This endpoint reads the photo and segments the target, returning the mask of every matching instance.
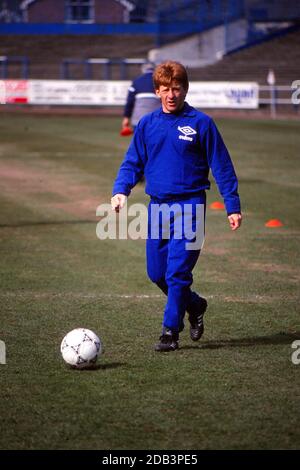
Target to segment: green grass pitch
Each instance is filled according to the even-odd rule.
[[[0,339],[6,344],[6,364],[0,364],[0,382],[1,449],[294,449],[300,446],[299,405],[300,366],[292,363],[292,342],[300,338],[299,303],[299,253],[300,231],[299,192],[300,122],[229,119],[216,121],[233,158],[239,178],[244,220],[242,227],[236,234],[231,232],[224,212],[208,210],[204,250],[194,271],[194,287],[209,299],[204,335],[199,343],[191,343],[187,327],[181,336],[180,349],[172,354],[155,353],[153,347],[160,333],[164,298],[146,277],[143,240],[99,240],[96,236],[96,206],[102,202],[109,202],[112,183],[130,138],[119,137],[120,119],[111,117],[45,116],[2,114],[0,122],[0,277]],[[93,329],[101,338],[105,347],[97,369],[90,371],[72,371],[62,362],[59,343],[68,331],[79,326]],[[143,184],[138,184],[131,197],[131,202],[146,202]],[[266,228],[264,223],[271,218],[279,218],[285,226],[279,228]],[[220,199],[214,184],[208,195],[208,203]]]

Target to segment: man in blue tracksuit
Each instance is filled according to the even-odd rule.
[[[148,275],[168,297],[164,313],[162,334],[155,347],[155,351],[172,351],[178,348],[179,333],[184,327],[183,319],[187,310],[189,316],[191,340],[198,341],[204,332],[203,317],[207,307],[206,300],[191,290],[193,269],[199,256],[201,247],[196,242],[192,248],[188,246],[188,242],[195,242],[197,238],[197,227],[204,226],[205,208],[206,201],[205,192],[210,186],[208,175],[211,169],[225,204],[231,229],[235,230],[239,228],[242,219],[238,191],[238,182],[231,159],[220,134],[212,119],[188,105],[185,100],[189,85],[186,70],[180,63],[168,61],[156,67],[153,78],[156,94],[161,100],[161,108],[143,117],[140,121],[120,169],[113,188],[112,207],[117,212],[123,207],[131,190],[144,175],[146,179],[146,192],[150,197],[148,218],[147,261]],[[178,227],[182,229],[178,237]],[[188,230],[184,226],[187,220]],[[165,229],[168,223],[167,237]]]

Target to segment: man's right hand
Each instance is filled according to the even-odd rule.
[[[230,225],[231,229],[234,231],[238,229],[241,225],[242,219],[242,214],[240,213],[234,213],[230,215],[229,214],[228,218]]]
[[[115,194],[111,199],[111,206],[114,211],[118,212],[123,208],[126,203],[127,199],[127,196],[123,194]]]
[[[122,121],[122,127],[123,129],[129,127],[130,127],[130,119],[128,117],[124,117]]]

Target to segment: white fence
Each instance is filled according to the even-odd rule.
[[[116,81],[110,80],[92,81],[52,80],[1,80],[0,85],[0,104],[48,105],[111,106],[123,106],[126,100],[127,90],[131,81]],[[191,82],[187,100],[191,105],[197,108],[242,109],[256,109],[260,107],[269,107],[272,115],[275,116],[277,107],[282,105],[298,111],[300,100],[300,80],[296,80],[289,86],[261,86],[254,82]]]

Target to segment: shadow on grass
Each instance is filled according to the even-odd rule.
[[[223,348],[246,347],[252,347],[258,345],[264,346],[282,344],[289,344],[295,340],[300,338],[300,331],[293,332],[295,333],[280,332],[276,334],[268,336],[252,337],[248,337],[236,339],[221,340],[215,341],[210,341],[194,344],[196,345],[189,345],[183,346],[179,349],[216,349]]]
[[[82,369],[74,367],[69,367],[70,370],[78,371],[83,372],[94,372],[100,370],[105,370],[114,369],[128,365],[126,363],[116,362],[115,363],[101,364],[99,364],[93,365],[87,368],[82,368]]]
[[[93,224],[97,222],[97,221],[96,217],[94,220],[90,219],[69,220],[53,221],[40,221],[32,222],[28,221],[12,224],[0,224],[0,228],[13,228],[41,226],[60,225],[84,224],[89,224],[93,223]]]

